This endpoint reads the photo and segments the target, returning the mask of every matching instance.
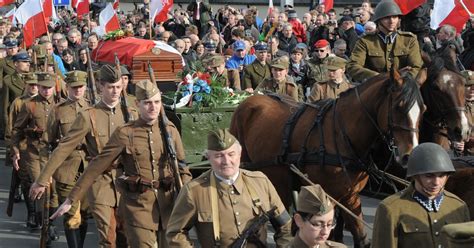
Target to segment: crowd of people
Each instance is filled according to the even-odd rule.
[[[17,171],[27,210],[27,227],[33,230],[41,227],[44,201],[50,201],[51,219],[62,215],[68,247],[83,247],[87,231],[87,217],[92,214],[98,230],[100,247],[192,247],[189,231],[195,226],[201,247],[230,246],[253,224],[256,217],[267,216],[275,230],[275,242],[278,247],[345,247],[339,243],[326,240],[334,226],[334,204],[319,186],[302,187],[294,217],[290,216],[269,179],[261,173],[239,169],[242,146],[228,130],[213,130],[208,135],[207,156],[212,169],[193,181],[185,162],[184,149],[177,128],[161,116],[161,93],[156,84],[146,80],[129,82],[133,77],[132,69],[124,66],[99,65],[89,60],[88,52],[97,48],[102,37],[95,32],[98,26],[97,9],[82,17],[67,9],[59,9],[58,18],[51,21],[48,34],[38,38],[33,46],[21,50],[22,36],[21,25],[15,26],[6,19],[0,20],[0,133],[5,139],[9,152],[6,163]],[[466,103],[469,115],[474,101],[474,67],[474,18],[470,19],[461,33],[448,24],[431,31],[424,15],[405,16],[393,0],[383,0],[376,6],[365,0],[356,8],[346,6],[340,14],[334,9],[326,10],[324,4],[318,5],[299,17],[293,6],[287,5],[282,9],[274,8],[263,16],[255,7],[240,9],[227,5],[214,12],[211,4],[201,0],[195,0],[186,7],[174,6],[164,23],[150,25],[148,3],[130,13],[119,12],[118,17],[125,36],[157,40],[170,45],[182,55],[185,72],[201,66],[214,77],[235,90],[251,93],[270,92],[287,95],[296,102],[316,103],[324,99],[337,99],[342,92],[365,82],[370,78],[394,69],[415,78],[423,65],[423,54],[434,54],[449,48],[455,49],[458,70],[466,77]],[[438,247],[442,242],[438,237],[444,224],[465,222],[470,219],[465,202],[442,189],[454,169],[443,149],[431,143],[416,149],[408,164],[408,177],[413,181],[407,190],[382,202],[376,214],[373,247]],[[266,244],[266,226],[262,225],[247,241],[249,247],[261,247]],[[97,100],[87,90],[89,66],[96,70]],[[426,228],[422,230],[404,217],[409,211],[416,212]],[[472,156],[469,143],[453,142],[454,150]],[[48,243],[58,239],[54,221],[49,226]],[[414,10],[422,14],[430,8],[427,3]],[[124,107],[120,100],[125,98],[132,104]],[[297,231],[291,231],[291,221]]]

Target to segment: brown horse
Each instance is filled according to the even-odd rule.
[[[250,162],[269,177],[287,206],[290,204],[289,175],[291,173],[288,167],[281,164],[296,163],[307,174],[310,180],[320,185],[332,196],[362,218],[361,203],[358,193],[364,188],[368,178],[365,165],[368,149],[374,141],[380,138],[386,141],[386,145],[392,147],[397,146],[397,160],[405,161],[413,148],[418,144],[418,125],[424,109],[423,101],[416,81],[409,76],[402,77],[395,71],[393,75],[383,74],[372,78],[367,82],[342,94],[339,99],[331,101],[322,101],[315,106],[305,104],[299,105],[287,103],[290,100],[279,100],[269,96],[253,96],[241,103],[234,113],[231,123],[231,132],[236,135],[243,148],[242,161]],[[347,228],[352,233],[356,247],[368,244],[367,236],[361,223],[343,213]]]

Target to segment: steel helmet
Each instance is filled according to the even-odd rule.
[[[374,12],[373,21],[376,22],[381,19],[386,17],[393,16],[398,16],[403,15],[398,5],[392,0],[383,0],[379,3],[378,3],[376,7]]]
[[[455,170],[451,160],[448,154],[440,145],[433,143],[423,143],[418,146],[414,149],[409,157],[407,167],[407,177],[411,177],[415,175],[425,174],[429,173],[450,172],[455,172]]]

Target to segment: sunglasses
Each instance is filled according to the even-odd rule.
[[[319,50],[315,50],[315,52],[320,52],[321,53],[327,51],[323,49],[322,50],[318,49]]]

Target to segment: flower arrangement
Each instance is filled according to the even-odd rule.
[[[238,104],[250,95],[247,93],[235,93],[232,88],[227,87],[225,80],[220,80],[217,75],[212,75],[198,71],[190,72],[184,76],[182,82],[179,83],[177,91],[175,93],[175,108],[189,107],[194,108],[198,113],[203,107],[208,107],[212,108],[220,106],[226,106]]]

